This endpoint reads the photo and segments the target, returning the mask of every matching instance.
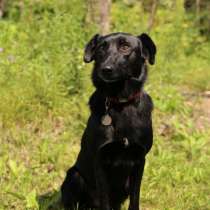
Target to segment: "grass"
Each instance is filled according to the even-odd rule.
[[[24,10],[17,0],[10,3],[7,17],[0,21],[0,86],[0,187],[0,210],[34,210],[59,209],[59,188],[65,176],[66,169],[73,164],[79,150],[80,138],[86,123],[89,112],[87,105],[88,98],[93,90],[90,80],[91,66],[85,66],[82,61],[83,47],[92,34],[98,31],[94,26],[84,27],[85,11],[85,5],[82,0],[70,2],[66,1],[24,1]],[[158,47],[157,61],[155,66],[150,68],[149,77],[146,88],[154,100],[155,108],[153,116],[154,126],[154,145],[147,158],[147,162],[143,181],[141,201],[143,210],[210,210],[210,173],[209,126],[204,130],[198,129],[194,114],[195,110],[193,106],[189,106],[182,93],[189,90],[196,93],[210,89],[209,59],[207,55],[210,49],[210,43],[200,36],[194,27],[192,21],[185,16],[179,0],[174,11],[168,6],[163,4],[158,11],[156,23],[151,34]],[[114,1],[112,9],[112,31],[125,31],[137,34],[146,31],[147,13],[140,17],[139,4],[127,5],[119,1]]]

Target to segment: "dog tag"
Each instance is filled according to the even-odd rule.
[[[109,114],[105,114],[103,117],[102,115],[101,122],[103,125],[107,126],[111,125],[112,121],[112,119],[110,115]]]
[[[125,136],[123,139],[124,146],[127,147],[129,144],[129,142],[127,138]]]

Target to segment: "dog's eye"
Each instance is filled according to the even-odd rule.
[[[123,53],[129,53],[131,48],[129,45],[130,44],[124,43],[126,44],[122,44],[119,48],[119,51]]]

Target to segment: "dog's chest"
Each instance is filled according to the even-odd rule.
[[[140,132],[142,125],[142,121],[143,123],[141,112],[139,108],[137,107],[131,106],[127,106],[129,107],[126,107],[120,111],[117,111],[113,109],[110,109],[109,112],[110,118],[112,119],[113,133],[115,139],[124,141],[126,144],[127,140],[129,141],[133,141],[134,139],[132,138],[138,138],[139,134],[138,129]]]
[[[134,107],[127,107],[122,110],[118,111],[110,109],[108,114],[112,120],[112,125],[104,126],[105,132],[109,132],[109,139],[106,139],[101,149],[101,154],[103,157],[104,163],[109,165],[110,164],[114,166],[118,166],[122,165],[126,167],[131,166],[137,161],[138,161],[141,155],[144,152],[141,146],[141,133],[143,132],[141,114],[138,108]],[[110,131],[112,133],[110,136]]]

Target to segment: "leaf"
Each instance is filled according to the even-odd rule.
[[[26,197],[26,205],[27,209],[39,209],[39,206],[36,199],[36,190],[32,190]]]
[[[18,175],[18,170],[17,163],[13,160],[9,160],[8,164],[11,171],[17,178]]]

